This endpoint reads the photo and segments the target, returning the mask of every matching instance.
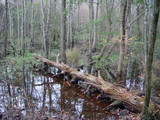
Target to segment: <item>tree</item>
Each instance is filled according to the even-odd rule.
[[[4,56],[5,58],[7,54],[7,50],[8,36],[8,0],[5,0],[5,26],[4,30],[5,28],[5,33],[4,46]]]
[[[42,34],[44,42],[43,47],[44,45],[44,51],[46,52],[47,51],[46,44],[46,28],[45,30],[46,27],[45,22],[44,9],[44,2],[45,1],[41,0],[41,8],[42,22]],[[47,57],[48,57],[48,56],[47,55]]]
[[[99,0],[97,0],[96,7],[96,13],[94,23],[94,37],[92,46],[92,50],[94,53],[96,49],[97,37],[98,33],[97,35],[98,32],[97,29],[98,31],[97,26],[98,28],[96,21],[97,23],[98,17],[98,10],[99,4]]]
[[[30,50],[33,51],[34,44],[33,39],[33,26],[34,28],[33,24],[33,20],[34,16],[33,11],[33,0],[31,0],[31,25],[30,38],[30,48],[31,46]]]
[[[47,57],[48,59],[49,55],[49,31],[50,25],[51,11],[51,0],[48,0],[48,6],[47,19],[47,23],[45,23],[45,19],[44,8],[44,2],[45,1],[41,0],[41,10],[42,18],[43,32],[44,46],[45,54]]]
[[[124,75],[123,70],[123,65],[125,53],[125,38],[126,32],[125,28],[126,24],[126,12],[127,4],[127,0],[122,0],[121,3],[123,9],[122,12],[122,23],[121,30],[122,34],[121,32],[122,36],[121,34],[120,50],[120,53],[118,67],[118,72],[117,70],[118,74],[117,72],[118,82],[121,83],[122,83],[123,79],[123,73]]]
[[[149,27],[149,23],[148,19],[149,9],[148,10],[149,6],[149,0],[145,0],[144,2],[146,11],[145,12],[145,66],[147,64],[147,60],[148,50],[148,41]]]
[[[45,44],[46,48],[46,54],[48,58],[49,56],[49,32],[50,26],[51,12],[51,0],[48,0],[48,10],[47,23],[46,32],[45,37],[46,43],[45,41],[46,46]]]
[[[67,47],[71,49],[73,48],[73,37],[72,39],[73,33],[73,29],[72,31],[73,25],[73,2],[74,1],[70,0],[69,3],[68,17],[68,33],[67,40],[68,38],[67,43]]]
[[[16,2],[17,12],[17,38],[19,42],[20,40],[20,20],[19,7],[19,1]],[[21,41],[20,43],[20,49],[21,47]]]
[[[151,92],[151,82],[152,68],[152,64],[153,60],[154,50],[156,39],[157,28],[159,16],[160,2],[159,0],[154,0],[154,9],[152,22],[151,31],[150,40],[150,44],[148,52],[147,61],[146,69],[145,80],[145,99],[142,115],[142,119],[146,120],[148,119],[149,107]]]
[[[65,54],[66,48],[66,43],[65,45],[66,41],[66,0],[60,0],[62,1],[61,6],[61,41],[60,56],[60,61],[66,63],[66,52]]]
[[[89,0],[89,21],[90,19],[89,23],[90,21],[89,34],[90,34],[89,41],[89,59],[91,59],[92,46],[94,34],[93,28],[94,30],[94,23],[93,25],[94,19],[94,8],[93,4],[94,0]]]
[[[22,54],[24,57],[25,51],[25,30],[26,32],[25,27],[25,17],[26,19],[25,14],[26,16],[25,11],[25,0],[22,0],[22,13],[21,26],[21,48]]]

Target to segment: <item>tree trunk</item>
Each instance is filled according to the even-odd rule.
[[[3,28],[3,24],[4,18],[3,20],[4,16],[3,18],[4,14],[4,7],[0,6],[0,35],[1,33]]]
[[[70,39],[69,37],[70,41],[70,49],[74,48],[73,47],[73,29],[72,31],[73,25],[72,26],[73,22],[73,12],[72,14],[73,10],[73,5],[72,0],[70,0],[70,21],[69,19],[70,24],[69,22],[70,27],[69,32],[70,30]]]
[[[26,2],[28,1],[24,0],[23,1],[23,12],[24,10],[23,17],[23,42],[24,40],[23,45],[23,56],[25,53],[26,47],[26,43],[27,31],[27,27],[26,14],[27,16],[26,9]]]
[[[19,2],[17,0],[16,4],[17,2],[16,6],[17,4],[17,37],[19,42],[20,40],[20,49],[21,47],[20,34],[20,21],[19,16],[20,18],[19,11]]]
[[[22,0],[22,17],[21,21],[22,19],[21,24],[21,44],[22,42],[21,46],[22,44],[21,49],[22,54],[24,57],[25,51],[25,32],[24,34],[25,26],[24,28],[25,22],[24,23],[25,15],[25,0]]]
[[[93,32],[94,26],[93,24],[94,20],[94,9],[93,4],[94,0],[89,0],[89,25],[90,23],[89,28],[89,41],[88,56],[88,62],[90,63],[91,62],[92,54],[92,46],[94,34],[94,30]],[[92,69],[90,65],[88,67],[88,73],[91,73],[91,69]]]
[[[147,59],[147,64],[146,69],[145,80],[146,78],[145,83],[145,101],[142,114],[143,114],[144,119],[149,119],[147,118],[149,111],[150,96],[151,94],[151,83],[152,85],[151,81],[152,71],[152,66],[154,51],[155,43],[156,39],[156,35],[158,22],[159,16],[160,2],[159,0],[155,0],[154,3],[154,10],[152,23],[151,32],[150,39],[150,43]]]
[[[141,36],[140,23],[140,18],[138,18],[137,21],[137,30],[138,34],[137,32],[138,38],[137,36],[139,42],[141,38]],[[137,16],[141,15],[140,14],[140,4],[137,8]]]
[[[107,2],[109,1],[106,0],[106,6],[105,4],[106,14],[107,17],[106,18],[107,23],[106,24],[106,29],[108,33],[107,34],[106,38],[106,42],[110,42],[109,41],[112,37],[112,32],[111,34],[112,28],[112,21],[111,16],[112,18],[112,13],[114,6],[114,0],[111,0],[109,5]]]
[[[89,23],[90,21],[89,32],[90,35],[89,40],[89,54],[91,54],[92,50],[91,52],[92,48],[92,44],[94,35],[93,29],[94,25],[93,27],[94,17],[94,10],[93,3],[94,1],[93,0],[89,0],[89,21],[90,19]]]
[[[125,52],[127,55],[128,57],[129,55],[129,51],[128,53],[129,49],[128,51],[129,47],[129,41],[131,34],[130,36],[131,28],[132,27],[128,27],[126,30],[126,39],[125,43],[126,41],[125,46]],[[127,7],[128,5],[127,10],[127,23],[130,23],[131,21],[131,8],[132,4],[131,1],[128,1],[128,3]]]
[[[8,56],[7,55],[7,51],[8,37],[8,0],[5,0],[5,26],[4,30],[5,28],[5,33],[4,46],[4,57]]]
[[[141,112],[143,107],[144,100],[143,97],[140,97],[132,93],[131,93],[125,89],[114,85],[103,80],[101,76],[99,71],[98,77],[93,76],[93,75],[80,72],[74,69],[63,63],[55,62],[53,62],[45,58],[40,56],[34,55],[35,58],[51,66],[54,66],[62,71],[62,73],[70,75],[72,78],[73,79],[84,81],[84,83],[85,83],[92,86],[105,93],[106,96],[112,99],[114,99],[114,101],[118,100],[122,106],[123,106],[127,109],[133,112]],[[160,109],[160,106],[151,102],[150,105],[149,110],[152,111],[157,111],[155,110]],[[158,114],[160,114],[159,112]]]
[[[50,26],[51,12],[51,0],[48,0],[48,12],[47,21],[46,32],[45,37],[46,43],[45,41],[46,46],[45,44],[46,48],[46,55],[48,59],[49,55],[49,30]]]
[[[123,6],[122,15],[122,25],[121,30],[122,28],[121,33],[122,31],[120,46],[120,54],[119,58],[118,71],[117,70],[118,73],[117,74],[118,82],[122,84],[123,80],[123,73],[124,75],[123,70],[123,66],[125,51],[125,38],[126,32],[125,27],[126,23],[125,18],[126,20],[126,12],[127,4],[127,0],[122,0],[122,8]]]
[[[94,22],[94,37],[92,47],[92,52],[95,52],[96,50],[97,37],[98,33],[97,34],[98,27],[96,21],[97,23],[98,17],[98,10],[99,4],[99,0],[97,0],[96,9],[96,14]]]
[[[56,17],[57,13],[56,4],[57,0],[54,0],[54,21],[53,25],[54,23],[53,36],[53,43],[56,42],[56,27],[57,29],[56,21]],[[52,43],[51,46],[52,48]]]
[[[68,48],[72,49],[73,45],[72,46],[73,42],[72,39],[73,41],[72,34],[72,18],[73,14],[72,13],[73,6],[72,3],[73,5],[72,0],[70,0],[69,5],[68,19],[68,29],[67,42],[67,48]]]
[[[60,57],[60,61],[66,63],[66,52],[65,54],[66,48],[66,0],[60,0],[62,1],[61,6],[61,42]]]
[[[145,0],[144,3],[145,1],[145,10],[146,8],[145,15],[145,37],[144,35],[145,41],[145,65],[147,65],[147,61],[148,49],[148,44],[149,30],[149,24],[148,20],[149,8],[149,0]]]
[[[77,5],[78,3],[77,8],[77,32],[79,35],[80,27],[80,3],[81,2],[77,1]],[[75,40],[75,44],[76,46],[79,39],[77,37]]]
[[[34,14],[33,11],[33,0],[31,0],[31,23],[29,24],[31,24],[30,37],[30,42],[31,40],[30,45],[30,50],[33,51],[34,43],[33,38],[34,40],[33,35],[33,26],[34,28],[33,23]]]
[[[45,34],[46,28],[45,23],[44,10],[44,2],[45,1],[41,0],[41,8],[42,22],[42,34],[44,41],[44,45],[43,43],[45,53],[47,51],[46,48],[46,37],[45,36],[46,32]]]
[[[9,28],[10,38],[9,39],[12,44],[13,40],[12,42],[13,35],[13,24],[12,11],[12,6],[10,5],[8,6],[9,20]]]

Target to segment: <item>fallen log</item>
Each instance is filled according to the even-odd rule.
[[[80,72],[74,69],[63,63],[55,62],[49,60],[41,56],[34,55],[34,57],[38,60],[42,61],[42,62],[47,64],[51,66],[53,66],[59,69],[64,73],[69,75],[72,76],[73,79],[76,79],[84,81],[84,83],[85,83],[94,87],[101,91],[102,91],[108,96],[113,99],[114,99],[114,103],[111,104],[107,109],[111,109],[109,108],[115,105],[113,104],[116,103],[123,105],[124,107],[130,111],[140,113],[142,110],[144,102],[144,97],[137,96],[137,95],[128,91],[124,88],[119,87],[112,84],[108,82],[104,81],[100,75],[100,73],[99,71],[98,77],[93,76],[93,75]],[[151,102],[149,107],[149,111],[152,113],[154,113],[156,112],[156,114],[160,115],[159,109],[160,111],[160,106]],[[116,107],[117,104],[115,104]],[[158,113],[157,111],[158,109]],[[118,102],[115,102],[116,101]]]

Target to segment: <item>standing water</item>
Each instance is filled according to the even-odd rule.
[[[30,72],[26,72],[25,70],[22,72],[17,72],[11,75],[5,73],[6,71],[6,73],[10,71],[8,68],[4,73],[1,69],[0,88],[0,114],[3,118],[10,119],[26,119],[30,120],[39,119],[51,119],[49,118],[58,119],[69,119],[69,118],[74,120],[83,119],[93,120],[100,119],[105,120],[105,119],[109,120],[113,120],[118,119],[117,115],[110,112],[103,110],[107,107],[107,103],[103,101],[103,102],[96,100],[96,96],[92,95],[88,97],[83,94],[84,91],[76,85],[74,85],[70,86],[67,81],[63,81],[62,77],[57,78],[53,78],[51,73],[51,75],[48,74],[44,75],[38,73]]]

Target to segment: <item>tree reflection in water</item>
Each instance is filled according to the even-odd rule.
[[[15,80],[12,82],[8,82],[12,80],[12,76],[8,77],[3,77],[6,79],[1,80],[0,87],[0,109],[3,113],[6,111],[11,114],[12,113],[14,114],[13,109],[21,111],[22,115],[27,118],[29,119],[33,119],[38,116],[44,116],[55,117],[63,113],[67,113],[72,116],[76,116],[77,119],[116,119],[118,115],[113,115],[110,113],[108,113],[103,110],[107,104],[96,100],[95,96],[88,97],[82,94],[82,93],[81,89],[77,89],[77,86],[67,86],[65,82],[63,82],[62,78],[54,78],[47,76],[40,75],[34,72],[34,76],[32,72],[27,72],[21,74],[26,76],[25,77],[23,76],[19,77],[17,76]]]

